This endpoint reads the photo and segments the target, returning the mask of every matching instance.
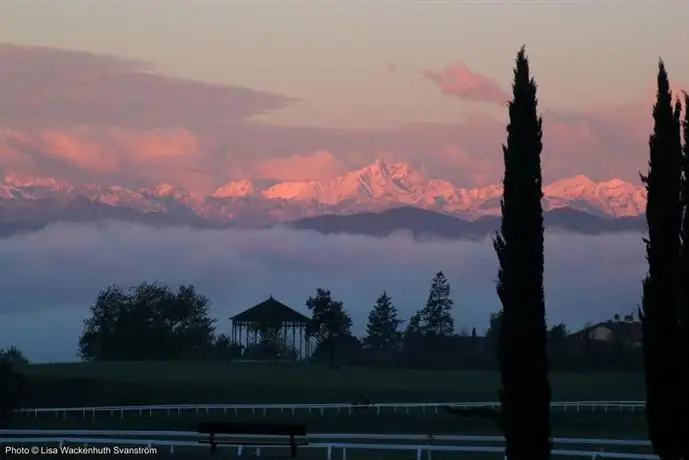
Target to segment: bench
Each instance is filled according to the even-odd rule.
[[[297,450],[297,446],[309,445],[307,441],[296,441],[294,436],[306,436],[306,426],[301,424],[258,423],[239,422],[198,422],[198,433],[210,435],[208,440],[200,440],[198,443],[209,444],[211,449],[211,455],[217,454],[217,444],[229,445],[274,446],[289,446],[291,451],[291,457],[296,458]],[[289,437],[289,440],[281,441],[256,440],[242,441],[225,438],[221,440],[216,439],[215,434],[232,436],[249,435],[284,436]]]

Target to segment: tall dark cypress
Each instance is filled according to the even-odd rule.
[[[678,307],[680,300],[680,235],[682,219],[682,210],[680,193],[682,161],[679,122],[679,111],[673,110],[671,89],[662,59],[659,63],[657,99],[653,111],[654,129],[649,141],[650,155],[648,176],[641,176],[647,190],[647,200],[646,215],[648,227],[648,238],[644,240],[646,244],[648,267],[648,273],[643,282],[642,310],[640,314],[643,336],[643,349],[646,385],[646,415],[650,440],[657,455],[663,460],[679,460],[682,454],[683,434],[682,423],[683,413],[680,353],[679,348]]]
[[[499,335],[498,357],[501,371],[500,397],[502,409],[501,424],[506,442],[506,455],[508,460],[544,460],[550,458],[551,444],[550,419],[550,390],[546,352],[546,326],[543,282],[544,256],[541,155],[542,147],[542,121],[537,111],[536,84],[530,76],[528,60],[523,46],[517,56],[514,72],[513,99],[509,104],[509,123],[507,127],[507,141],[503,148],[505,170],[503,182],[502,217],[501,229],[494,239],[494,245],[499,261],[497,292],[502,304],[503,319]]]
[[[682,386],[684,390],[682,396],[684,418],[683,423],[684,436],[683,459],[689,459],[689,94],[684,92],[684,108],[683,133],[684,143],[682,153],[682,175],[681,190],[683,218],[682,222],[681,239],[682,248],[680,264],[680,300],[678,308],[680,327],[680,362],[682,366]]]

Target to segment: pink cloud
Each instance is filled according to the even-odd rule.
[[[128,153],[137,157],[179,157],[190,156],[194,157],[199,155],[201,148],[201,141],[191,132],[184,129],[169,129],[163,130],[159,129],[155,130],[134,132],[117,128],[109,130],[108,137],[119,144],[118,148]]]
[[[74,133],[53,131],[43,131],[37,139],[37,148],[46,155],[54,158],[62,160],[73,165],[78,168],[93,171],[97,173],[104,173],[116,171],[117,166],[117,158],[107,154],[102,143],[88,139],[84,136],[75,135]]]
[[[14,72],[0,73],[0,171],[5,172],[36,173],[75,181],[143,185],[166,181],[200,193],[210,192],[230,179],[302,180],[329,177],[380,158],[406,162],[435,176],[465,186],[497,183],[503,174],[501,145],[505,139],[506,109],[499,118],[471,112],[455,123],[418,123],[377,130],[343,130],[301,126],[277,126],[249,120],[250,116],[286,105],[289,98],[241,88],[217,86],[156,75],[146,65],[116,58],[40,48],[0,47],[0,66],[23,74],[21,79],[11,77]],[[596,181],[616,177],[637,182],[638,172],[646,169],[654,90],[648,90],[633,104],[578,111],[552,109],[544,111],[544,169],[546,180],[586,173]],[[469,100],[504,102],[509,98],[490,78],[473,73],[461,64],[439,73],[424,73],[445,92]]]
[[[501,89],[497,82],[489,77],[473,72],[464,63],[456,63],[439,72],[427,70],[421,73],[424,77],[434,83],[439,87],[443,94],[452,95],[468,101],[488,102],[502,104],[506,103],[510,97],[505,91]]]
[[[307,180],[318,179],[335,176],[346,172],[348,168],[346,163],[340,158],[335,157],[332,153],[324,150],[320,150],[309,154],[297,154],[286,157],[272,158],[266,159],[257,163],[253,169],[255,177],[263,179],[280,180]]]

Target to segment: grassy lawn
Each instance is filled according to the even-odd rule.
[[[181,403],[306,403],[351,402],[363,391],[376,402],[429,401],[496,401],[500,375],[494,371],[440,371],[358,368],[345,368],[334,370],[319,366],[304,364],[189,362],[122,362],[118,363],[87,363],[32,365],[25,368],[29,376],[56,378],[81,378],[122,385],[138,385],[148,388],[155,387],[157,393],[165,393]],[[642,400],[644,396],[644,383],[642,374],[563,374],[552,374],[553,401],[598,400]],[[181,400],[191,396],[192,400]]]
[[[42,392],[39,407],[68,407],[72,406],[176,404],[249,404],[350,403],[362,392],[376,402],[425,402],[496,401],[499,376],[497,372],[461,371],[432,371],[389,369],[347,368],[336,370],[305,364],[172,362],[120,363],[31,364],[24,369],[29,379],[47,382],[72,382],[48,387]],[[390,408],[351,413],[347,410],[297,410],[293,415],[291,411],[269,410],[264,416],[263,411],[201,410],[142,412],[111,412],[53,414],[40,412],[38,417],[20,417],[14,428],[142,430],[172,430],[195,431],[198,420],[235,420],[304,422],[310,433],[392,433],[486,435],[501,434],[492,420],[461,418],[441,411],[415,409],[394,411]],[[553,436],[622,439],[646,439],[646,429],[644,412],[598,412],[555,409],[552,415]],[[551,376],[554,401],[644,400],[643,376],[639,374],[555,374]],[[348,459],[416,459],[416,451],[374,451],[348,450]],[[558,445],[562,449],[649,453],[645,447]],[[483,453],[433,452],[433,459],[440,460],[460,457],[472,460],[503,458],[501,454]],[[298,458],[325,458],[325,450],[305,448]],[[204,455],[204,448],[177,448],[176,454]],[[278,449],[263,450],[261,459],[285,454]],[[225,449],[220,452],[226,458],[236,456],[236,449]],[[371,443],[384,441],[344,441],[333,439],[316,442],[352,442]],[[342,458],[341,450],[334,450],[334,460]],[[482,443],[469,442],[462,445],[487,445]]]

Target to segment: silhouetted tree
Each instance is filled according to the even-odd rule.
[[[370,312],[366,329],[367,335],[363,341],[366,348],[366,353],[378,359],[388,359],[398,352],[401,344],[402,335],[399,328],[404,321],[399,319],[397,315],[397,309],[392,303],[391,299],[387,292],[383,292]]]
[[[528,60],[523,46],[517,56],[514,72],[513,101],[509,103],[509,120],[507,142],[503,147],[505,170],[503,182],[502,219],[500,231],[493,240],[500,264],[498,275],[497,292],[503,306],[498,355],[501,373],[501,390],[502,422],[506,443],[506,456],[508,460],[542,460],[550,458],[551,444],[550,419],[550,390],[546,349],[547,333],[543,284],[544,265],[541,156],[542,146],[542,121],[537,112],[536,84],[530,76]]]
[[[241,356],[242,352],[242,347],[232,341],[230,337],[225,334],[219,334],[216,338],[211,348],[210,356],[209,357],[216,360],[230,361]]]
[[[501,328],[503,313],[504,312],[500,311],[490,315],[489,326],[487,330],[485,335],[487,344],[491,351],[497,352],[499,343],[499,336]]]
[[[551,371],[555,370],[558,366],[561,369],[566,367],[567,365],[571,365],[569,357],[569,333],[565,324],[561,323],[551,327],[548,331],[547,337],[547,341],[549,352],[549,363],[555,363],[555,369],[551,367]]]
[[[29,364],[29,360],[20,349],[15,346],[11,346],[0,350],[0,359],[4,359],[8,360],[13,363],[13,365],[18,366]]]
[[[548,332],[548,344],[555,346],[561,346],[566,343],[569,333],[565,324],[561,323],[551,327],[551,328]]]
[[[100,292],[95,302],[90,309],[90,317],[84,321],[84,329],[79,341],[80,356],[85,360],[155,360],[188,359],[207,356],[213,345],[214,339],[214,322],[209,313],[210,300],[197,292],[192,285],[180,286],[175,293],[169,287],[156,283],[143,283],[126,291],[119,286],[111,286]]]
[[[441,271],[434,276],[425,307],[420,312],[420,325],[421,333],[425,336],[447,337],[454,334],[454,320],[452,316],[452,311],[454,302],[451,297],[451,287],[444,273]]]
[[[405,330],[405,336],[408,336],[421,333],[421,315],[420,311],[418,311],[411,316],[409,321]]]
[[[312,313],[312,320],[307,329],[308,337],[314,337],[319,347],[324,347],[327,351],[329,364],[334,367],[336,364],[336,353],[338,346],[346,341],[352,336],[351,332],[352,322],[351,318],[344,308],[342,302],[333,299],[330,290],[318,288],[315,297],[309,297],[306,302],[306,306]]]
[[[681,356],[680,361],[682,368],[682,379],[681,386],[684,390],[683,398],[684,432],[689,433],[689,396],[687,392],[689,388],[689,94],[684,92],[684,118],[682,123],[684,144],[682,151],[682,173],[681,190],[683,217],[682,221],[681,238],[682,251],[680,258],[680,301],[678,306],[679,312],[680,338],[681,342],[679,347]],[[683,459],[689,459],[689,436],[684,436]]]
[[[679,111],[673,108],[669,81],[662,59],[659,63],[657,99],[653,109],[654,129],[649,141],[650,153],[648,176],[641,176],[647,190],[647,201],[646,214],[649,237],[645,239],[649,271],[643,282],[642,310],[639,314],[642,324],[644,361],[646,384],[646,415],[650,440],[657,455],[664,460],[680,460],[685,437],[681,398],[686,389],[681,388],[678,324],[680,242],[682,215],[680,191],[681,183],[681,144],[679,124]]]

